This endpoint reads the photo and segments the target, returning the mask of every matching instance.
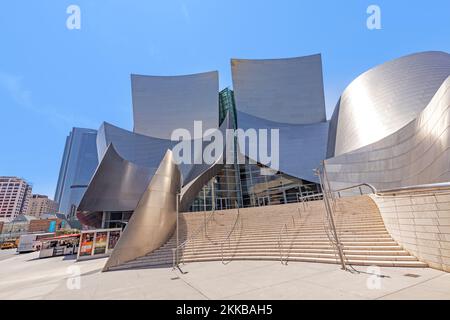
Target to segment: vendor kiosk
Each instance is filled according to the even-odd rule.
[[[39,258],[43,258],[59,256],[70,255],[77,254],[79,245],[80,238],[80,234],[69,234],[67,235],[62,235],[57,237],[47,238],[41,240],[42,244],[39,256]]]

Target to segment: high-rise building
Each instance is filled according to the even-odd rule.
[[[26,214],[32,189],[31,185],[21,178],[4,176],[0,178],[0,221],[8,222],[12,220],[17,216],[21,214]]]
[[[59,204],[58,211],[64,214],[70,218],[75,216],[76,209],[95,170],[98,164],[97,145],[96,141],[97,137],[97,130],[81,128],[73,128],[66,140],[66,142],[60,169],[58,181],[54,199]]]
[[[54,213],[56,214],[58,210],[58,203],[48,198],[48,196],[44,195],[37,194],[33,194],[29,202],[27,213],[27,215],[29,215],[39,217],[43,214],[50,213]]]

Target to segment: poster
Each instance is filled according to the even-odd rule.
[[[92,254],[94,235],[94,233],[84,233],[81,235],[80,248],[80,252],[79,256],[89,256]]]
[[[48,230],[49,233],[52,233],[56,231],[56,220],[52,220],[54,221],[50,221],[49,227]]]
[[[97,232],[95,242],[94,255],[100,254],[104,254],[106,253],[107,237],[107,232],[105,231],[101,231],[103,232]]]
[[[115,249],[114,248],[118,241],[119,240],[121,231],[117,230],[115,231],[110,231],[108,247],[109,250]]]

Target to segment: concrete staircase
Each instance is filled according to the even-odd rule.
[[[179,253],[181,262],[222,261],[222,248],[223,250],[223,262],[227,263],[233,260],[268,260],[294,262],[294,261],[328,263],[340,263],[337,252],[328,235],[325,209],[323,201],[313,201],[306,204],[292,204],[240,209],[239,219],[237,210],[216,211],[207,224],[206,233],[203,227],[210,213],[185,213],[181,215],[180,232],[180,243],[189,238],[188,244]],[[343,245],[347,264],[354,265],[393,267],[427,267],[425,263],[420,262],[395,242],[388,233],[375,203],[367,196],[338,199],[336,205],[335,222],[338,234]],[[172,265],[173,257],[172,250],[176,245],[175,233],[166,244],[156,251],[120,266],[110,269],[142,268],[165,265]]]

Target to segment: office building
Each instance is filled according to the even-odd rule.
[[[21,178],[4,176],[0,178],[0,221],[8,222],[12,220],[19,215],[24,214],[27,212],[31,195],[32,187],[28,182]]]
[[[44,214],[56,214],[58,209],[58,203],[48,198],[48,196],[44,195],[37,194],[33,194],[31,198],[30,199],[28,207],[27,214],[32,216],[39,217]]]
[[[73,128],[66,140],[65,146],[60,169],[54,200],[59,204],[58,211],[65,214],[69,218],[74,218],[79,203],[87,187],[98,164],[97,147],[96,142],[97,134],[96,130],[81,128]]]

